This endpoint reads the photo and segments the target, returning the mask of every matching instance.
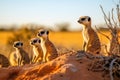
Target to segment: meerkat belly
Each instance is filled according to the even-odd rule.
[[[39,56],[39,51],[35,48],[33,48],[33,51],[35,56]]]
[[[14,53],[16,52],[12,53],[11,58],[12,59],[17,62],[17,60],[18,58],[16,53]]]
[[[82,33],[84,41],[85,41],[87,44],[89,40],[89,36],[87,31],[85,30],[84,29]]]
[[[44,57],[47,51],[45,43],[41,43],[41,47],[43,51]]]
[[[18,58],[21,59],[22,57],[19,51],[16,51],[16,56],[18,60]]]

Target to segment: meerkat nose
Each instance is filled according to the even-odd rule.
[[[13,45],[13,47],[16,47],[16,45]]]
[[[39,33],[36,35],[41,36],[41,34]]]
[[[32,45],[33,45],[33,42],[29,43]]]
[[[80,23],[83,21],[79,20],[76,22]]]

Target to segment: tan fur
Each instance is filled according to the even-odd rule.
[[[9,59],[11,66],[18,66],[17,57],[16,51],[15,51],[11,53],[10,52]]]
[[[30,60],[28,54],[23,48],[22,46],[15,46],[17,42],[18,43],[23,43],[19,41],[17,41],[13,43],[15,44],[13,45],[16,50],[17,51],[12,52],[9,57],[10,58],[10,62],[12,66],[18,66],[26,64],[29,64],[30,62]]]
[[[40,29],[38,33],[38,36],[41,40],[41,46],[43,51],[44,57],[43,62],[50,61],[56,58],[57,56],[58,58],[58,54],[56,49],[53,43],[50,41],[48,36],[49,32],[47,30],[43,29]],[[42,30],[44,33],[45,34],[41,34]],[[48,35],[47,33],[48,32]]]
[[[41,40],[38,38],[32,38],[30,42],[30,44],[33,48],[33,54],[32,59],[32,63],[41,62],[43,61],[43,53],[40,43],[42,42],[38,42]],[[33,41],[37,40],[36,41],[36,42]]]
[[[81,16],[79,20],[78,19],[78,23],[82,24],[83,29],[82,33],[84,41],[83,49],[87,52],[90,53],[95,54],[99,54],[101,50],[101,48],[100,44],[101,46],[99,38],[96,32],[92,29],[91,24],[91,18],[88,16]]]
[[[0,55],[0,63],[1,67],[8,67],[10,65],[9,61],[7,57],[1,54]]]

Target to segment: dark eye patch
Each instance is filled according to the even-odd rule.
[[[41,30],[41,34],[44,34],[46,32],[42,31]]]
[[[85,19],[86,18],[82,18],[81,21],[84,21]]]
[[[38,41],[36,40],[32,41],[35,43]]]
[[[19,43],[16,43],[16,46],[19,46]]]

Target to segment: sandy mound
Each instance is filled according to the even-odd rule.
[[[93,72],[88,70],[88,65],[91,61],[87,58],[85,57],[84,56],[81,60],[77,61],[75,55],[76,54],[72,52],[68,54],[65,54],[59,57],[52,61],[46,63],[40,64],[32,64],[19,67],[15,67],[3,68],[0,69],[0,80],[34,80],[32,79],[37,80],[97,80],[95,79],[99,80],[103,80],[104,78],[102,76],[102,72]]]

